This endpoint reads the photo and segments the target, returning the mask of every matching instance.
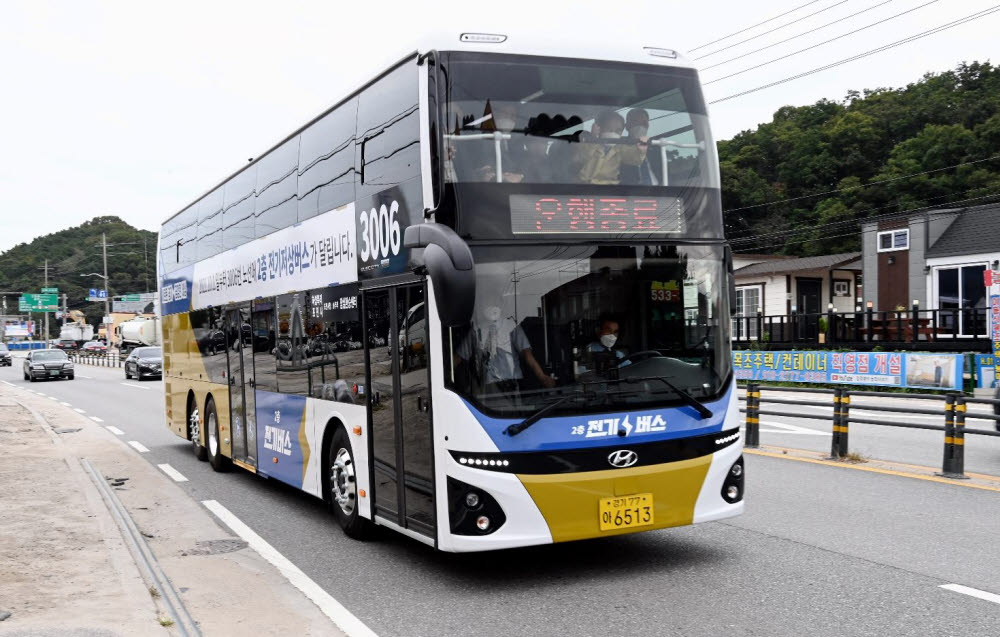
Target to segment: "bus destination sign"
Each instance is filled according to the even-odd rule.
[[[631,196],[528,195],[510,195],[511,227],[513,234],[587,234],[592,233],[679,234],[684,232],[683,208],[681,199],[677,197]]]

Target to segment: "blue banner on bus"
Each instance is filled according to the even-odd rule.
[[[192,289],[194,266],[189,266],[164,276],[160,283],[160,311],[163,316],[184,312],[188,312],[191,308]]]
[[[306,397],[256,390],[256,419],[258,450],[258,473],[281,481],[298,488],[302,488],[305,467],[310,452],[305,430]]]
[[[778,351],[733,351],[733,361],[736,378],[742,380],[847,384],[933,389],[962,389],[962,354],[883,352]]]

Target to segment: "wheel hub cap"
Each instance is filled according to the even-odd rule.
[[[212,456],[216,456],[218,453],[219,445],[216,433],[216,425],[214,412],[209,414],[208,421],[208,432],[209,446]]]
[[[189,432],[191,441],[196,444],[200,444],[200,417],[199,410],[193,410],[189,419]]]
[[[331,468],[330,480],[332,496],[345,515],[352,515],[356,505],[356,487],[354,467],[349,451],[341,447],[336,455]]]

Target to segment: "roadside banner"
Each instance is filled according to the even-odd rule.
[[[995,361],[1000,355],[1000,294],[992,294],[990,297],[990,333],[993,346],[993,355]],[[994,387],[1000,385],[1000,366],[994,365]],[[997,282],[997,277],[994,275],[994,282]]]
[[[942,353],[876,352],[787,351],[743,351],[733,351],[733,361],[736,378],[740,380],[866,385],[913,388],[961,390],[963,381],[963,355]]]
[[[974,357],[974,365],[976,373],[976,388],[994,388],[997,386],[996,379],[995,364],[996,356],[993,354],[976,354]]]

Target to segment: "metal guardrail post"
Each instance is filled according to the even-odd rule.
[[[841,439],[840,412],[842,389],[835,387],[833,397],[832,433],[831,446],[831,459],[839,459],[841,456]]]
[[[850,399],[850,391],[846,388],[841,390],[839,427],[840,431],[839,452],[842,457],[847,456],[849,451],[849,421]]]
[[[964,456],[965,424],[967,405],[964,397],[960,394],[955,397],[954,406],[954,422],[953,449],[953,470],[955,475],[950,477],[964,479],[968,479],[964,472]]]
[[[944,450],[941,476],[946,477],[957,477],[954,468],[954,418],[955,394],[948,394],[945,399],[945,426]]]
[[[755,448],[759,447],[759,421],[760,389],[758,384],[754,383],[748,383],[747,388],[746,427],[745,442],[744,446],[748,448]]]

